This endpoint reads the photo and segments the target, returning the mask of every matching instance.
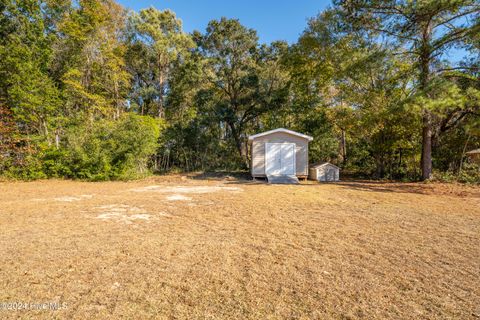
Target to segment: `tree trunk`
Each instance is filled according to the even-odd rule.
[[[229,124],[232,134],[232,136],[234,140],[236,148],[242,160],[242,161],[246,168],[249,168],[249,164],[246,152],[243,147],[242,140],[240,136],[241,135],[240,130],[237,130],[237,129],[233,123]]]
[[[421,162],[422,176],[422,180],[428,180],[432,178],[432,135],[433,131],[431,121],[431,117],[430,112],[426,111],[423,117],[422,140],[422,151]]]
[[[430,110],[424,108],[422,118],[422,149],[421,162],[422,180],[428,180],[432,178],[432,148],[433,126],[433,116]],[[425,96],[428,97],[428,86],[431,74],[430,69],[430,65],[432,57],[431,41],[432,31],[431,23],[430,21],[425,24],[423,29],[421,41],[420,58],[419,60],[420,64],[420,69],[419,80],[420,89]]]
[[[377,156],[376,161],[376,170],[375,175],[377,179],[381,179],[384,178],[385,174],[385,164],[384,157],[383,155],[381,156]]]
[[[159,103],[158,114],[158,118],[163,118],[164,114],[164,92],[165,88],[164,79],[162,75],[160,75],[159,84]]]
[[[403,156],[402,149],[403,148],[400,148],[399,151],[399,159],[397,167],[396,174],[400,176],[401,169],[402,165],[402,159],[403,161],[402,156]]]
[[[55,143],[56,149],[59,149],[60,145],[60,133],[58,127],[55,132]]]
[[[42,125],[45,137],[49,146],[51,145],[51,142],[49,138],[49,133],[48,126],[45,119],[43,120],[42,121]]]
[[[120,101],[119,94],[118,85],[117,81],[114,81],[114,95],[115,107],[114,120],[115,120],[119,119],[120,115]]]
[[[166,59],[163,55],[160,54],[158,58],[158,69],[159,75],[158,73],[159,95],[159,103],[158,118],[163,118],[165,115],[165,94],[167,83],[169,69],[168,71],[168,65]]]
[[[458,176],[460,176],[461,172],[462,172],[464,160],[465,158],[468,145],[468,144],[470,140],[470,134],[468,134],[465,144],[463,149],[462,154],[460,161],[458,173]]]
[[[347,155],[346,138],[346,134],[344,129],[341,129],[341,139],[342,157],[342,162],[345,164],[347,161]]]

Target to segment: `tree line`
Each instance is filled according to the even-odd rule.
[[[377,178],[428,180],[434,175],[462,177],[469,181],[480,181],[478,167],[465,161],[465,151],[480,147],[480,6],[477,0],[335,0],[328,9],[309,19],[305,29],[295,44],[278,41],[267,44],[260,43],[256,31],[241,24],[239,20],[223,18],[210,21],[204,31],[184,32],[181,21],[172,11],[149,8],[136,12],[127,10],[112,0],[0,0],[0,175],[25,179],[59,177],[97,180],[134,178],[155,172],[206,170],[246,170],[249,165],[248,135],[283,126],[313,136],[310,151],[310,161],[332,161],[350,173]]]

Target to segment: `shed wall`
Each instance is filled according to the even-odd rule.
[[[309,178],[312,180],[323,181],[321,182],[328,181],[339,181],[339,174],[340,170],[336,167],[328,164],[323,166],[315,168],[311,168],[309,172]],[[334,173],[333,180],[331,180],[327,179],[327,172],[331,169]]]
[[[254,139],[251,146],[252,150],[251,151],[252,157],[251,162],[251,172],[253,176],[265,176],[265,143],[295,143],[296,147],[295,149],[296,163],[296,176],[308,176],[308,140],[297,136],[282,132],[278,132]]]
[[[475,153],[473,154],[469,154],[468,156],[471,160],[473,162],[480,164],[480,153]]]

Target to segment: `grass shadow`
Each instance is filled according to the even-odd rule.
[[[382,193],[398,193],[421,194],[431,194],[434,190],[434,186],[421,182],[414,183],[408,182],[397,182],[375,181],[361,180],[359,181],[344,181],[337,183],[340,187],[361,191],[375,192]]]
[[[215,181],[219,181],[223,182],[227,184],[263,184],[267,182],[265,181],[257,180],[252,178],[249,172],[245,172],[241,171],[239,172],[219,171],[214,172],[200,172],[192,173],[187,175],[190,179],[194,180]]]

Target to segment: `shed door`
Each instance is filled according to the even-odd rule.
[[[282,170],[281,174],[286,175],[295,175],[296,171],[295,158],[295,144],[293,143],[290,143],[286,144],[282,144]]]
[[[331,168],[332,167],[327,167],[326,170],[326,181],[335,181],[335,169]]]
[[[328,181],[337,181],[337,169],[333,167],[329,166],[325,167],[325,180]]]
[[[295,175],[295,143],[266,143],[265,153],[266,152],[265,158],[266,162],[266,175]]]

